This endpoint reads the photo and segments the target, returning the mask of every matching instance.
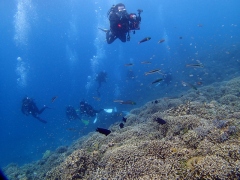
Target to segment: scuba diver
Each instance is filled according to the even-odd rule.
[[[21,110],[23,114],[27,115],[27,116],[31,114],[34,118],[38,119],[39,121],[43,123],[47,123],[48,122],[44,120],[39,117],[39,113],[40,115],[47,107],[48,109],[48,107],[44,105],[44,107],[43,108],[39,110],[34,101],[34,100],[28,97],[25,97],[24,99],[23,97]]]
[[[83,101],[80,102],[80,114],[83,114],[91,117],[95,117],[97,114],[98,113],[99,113],[105,109],[96,110],[89,104],[83,100]]]
[[[80,113],[81,115],[85,115],[89,117],[95,117],[94,121],[92,122],[95,123],[96,123],[98,119],[98,113],[102,112],[103,111],[107,113],[116,113],[117,111],[117,109],[116,108],[112,109],[104,109],[96,110],[89,104],[83,100],[80,103]]]
[[[135,30],[140,30],[141,15],[140,17],[140,15],[143,11],[139,9],[138,12],[138,16],[136,13],[132,13],[128,14],[125,8],[125,5],[121,3],[119,3],[116,5],[111,7],[107,15],[110,22],[110,30],[99,28],[101,30],[105,32],[106,32],[106,39],[108,44],[110,44],[116,40],[118,38],[123,42],[130,41],[130,37],[129,33],[132,29],[133,33],[134,34],[135,34]]]
[[[107,74],[105,71],[100,71],[102,72],[98,73],[95,79],[98,83],[97,91],[99,98],[100,96],[99,88],[100,90],[102,83],[102,82],[106,82]]]
[[[73,106],[70,105],[66,107],[66,115],[69,120],[81,119],[77,114],[77,113]]]

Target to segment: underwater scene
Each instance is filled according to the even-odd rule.
[[[185,0],[174,0],[164,1],[156,0],[140,1],[90,0],[86,1],[74,0],[53,0],[49,1],[29,0],[0,1],[0,95],[1,99],[0,108],[0,169],[0,179],[19,180],[76,180],[81,179],[98,180],[151,180],[194,180],[240,180],[240,10],[240,0],[203,0],[199,1]]]

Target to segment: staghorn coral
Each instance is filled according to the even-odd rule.
[[[53,180],[57,179],[60,180],[75,179],[79,179],[86,178],[91,175],[92,171],[96,169],[98,164],[99,156],[98,158],[98,153],[94,152],[95,153],[90,154],[85,151],[81,150],[75,150],[71,155],[66,158],[66,160],[57,167],[52,169],[51,171],[47,172],[46,177],[46,179]]]
[[[186,178],[189,179],[193,178],[196,179],[236,179],[240,176],[236,175],[239,173],[238,170],[240,164],[235,164],[238,166],[234,166],[229,163],[225,160],[220,157],[213,155],[214,156],[209,156],[201,157],[197,162],[196,161],[192,167],[192,169],[189,173]]]
[[[12,180],[21,178],[36,179],[110,179],[178,179],[182,180],[195,179],[240,179],[240,174],[239,170],[240,166],[240,122],[240,107],[236,105],[219,103],[222,95],[226,96],[229,92],[238,97],[236,93],[240,90],[234,87],[234,90],[228,87],[237,86],[236,82],[240,82],[240,77],[228,83],[216,83],[217,89],[212,86],[199,88],[199,93],[195,93],[187,94],[178,99],[157,99],[157,103],[148,102],[145,106],[132,110],[123,129],[119,129],[118,123],[114,123],[110,128],[112,132],[109,136],[101,135],[95,132],[83,137],[75,142],[67,148],[59,148],[48,157],[31,164],[20,167],[16,166],[11,166],[4,169]],[[164,119],[167,123],[163,125],[155,122],[156,117]]]
[[[229,94],[228,94],[224,96],[219,99],[220,103],[228,105],[234,105],[238,103],[239,102],[239,98],[237,96]]]

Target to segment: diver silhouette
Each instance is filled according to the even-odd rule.
[[[118,38],[123,42],[130,41],[130,37],[129,33],[132,29],[133,33],[134,34],[135,34],[135,30],[140,30],[141,15],[140,17],[140,15],[143,11],[139,9],[137,10],[138,12],[138,16],[136,13],[132,13],[128,14],[124,4],[120,3],[117,4],[112,6],[108,12],[107,15],[110,22],[110,30],[99,28],[101,30],[105,32],[106,32],[106,39],[108,44],[110,44],[116,40]]]
[[[95,79],[98,83],[97,92],[97,93],[100,98],[100,94],[101,95],[99,91],[101,87],[103,82],[107,83],[106,82],[107,74],[105,71],[100,71],[102,72],[98,73]]]
[[[26,97],[22,99],[22,105],[21,110],[23,114],[27,115],[27,116],[31,114],[34,118],[38,119],[39,121],[43,123],[47,123],[48,122],[44,120],[39,117],[39,113],[40,115],[47,107],[48,109],[48,107],[44,105],[44,107],[39,110],[34,101],[34,100],[28,97]]]
[[[77,114],[77,113],[73,106],[70,105],[66,107],[66,115],[69,120],[81,119]]]
[[[91,117],[95,117],[97,114],[98,113],[99,113],[105,109],[96,110],[89,104],[83,100],[80,102],[80,114],[86,115]]]

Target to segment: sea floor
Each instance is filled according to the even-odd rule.
[[[97,132],[93,132],[77,140],[70,147],[58,147],[55,152],[46,151],[42,159],[32,163],[21,166],[14,164],[10,164],[3,169],[10,180],[41,180],[45,179],[54,180],[81,179],[147,179],[236,179],[240,179],[240,78],[236,78],[229,81],[221,82],[195,89],[191,89],[183,95],[177,98],[168,98],[155,99],[147,103],[143,106],[132,110],[124,123],[124,128],[119,127],[120,121],[110,126],[111,133],[107,136]]]

